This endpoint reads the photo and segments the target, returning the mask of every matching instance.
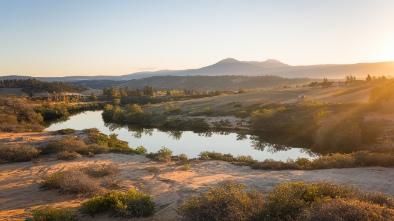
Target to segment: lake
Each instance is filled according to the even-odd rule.
[[[118,134],[119,139],[129,142],[130,147],[135,148],[142,145],[150,152],[155,152],[164,146],[172,150],[174,156],[183,153],[190,158],[198,157],[199,153],[203,151],[213,151],[225,154],[229,153],[235,156],[242,155],[246,156],[249,155],[260,161],[267,159],[286,161],[288,159],[296,159],[300,157],[312,159],[316,156],[308,150],[300,148],[292,148],[287,146],[270,144],[260,141],[257,136],[231,132],[217,132],[197,133],[190,131],[164,131],[154,128],[134,128],[130,126],[123,127],[116,124],[105,124],[101,115],[103,111],[87,111],[73,116],[65,121],[51,124],[46,130],[51,131],[55,131],[60,129],[71,128],[78,130],[89,128],[97,128],[103,133],[108,135],[112,133]]]

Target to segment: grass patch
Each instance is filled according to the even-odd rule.
[[[152,215],[154,211],[155,203],[151,199],[150,195],[140,193],[135,190],[130,190],[126,193],[122,193],[117,191],[111,191],[107,193],[103,196],[98,196],[93,198],[82,204],[81,211],[86,214],[93,216],[97,214],[106,213],[110,213],[115,216],[134,217],[144,217]]]
[[[76,215],[73,209],[69,208],[63,208],[43,207],[38,207],[40,208],[33,209],[32,212],[32,217],[25,220],[28,221],[75,221],[77,220]]]

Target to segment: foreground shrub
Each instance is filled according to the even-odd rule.
[[[76,215],[74,211],[70,208],[61,208],[43,207],[39,207],[41,208],[33,209],[32,212],[32,216],[34,217],[26,219],[28,221],[75,221],[76,219]]]
[[[98,182],[89,177],[88,175],[79,170],[74,168],[75,169],[70,169],[66,171],[58,172],[45,176],[43,183],[39,186],[44,189],[58,189],[60,193],[64,193],[77,194],[81,193],[83,194],[87,193],[89,194],[97,192],[100,192],[101,189]]]
[[[150,195],[139,193],[134,190],[130,190],[126,193],[122,193],[115,191],[111,191],[107,193],[103,196],[98,196],[91,199],[83,204],[81,208],[82,212],[93,216],[97,214],[110,212],[113,215],[119,216],[136,217],[144,216],[148,216],[152,215],[154,210],[155,204],[151,199]]]
[[[394,210],[390,209],[374,204],[357,200],[333,199],[323,203],[319,203],[307,209],[302,212],[298,219],[300,221],[317,221],[315,220],[324,221],[338,220],[345,221],[365,220],[372,221],[387,221],[394,220]]]
[[[72,160],[77,159],[82,157],[82,155],[74,151],[62,151],[57,154],[57,159],[62,160]]]
[[[193,196],[184,203],[181,208],[181,213],[185,216],[187,220],[202,220],[239,221],[248,220],[263,210],[264,202],[262,194],[252,191],[247,192],[242,184],[236,184],[232,182],[228,182],[217,187],[209,187],[209,190],[199,196]]]
[[[187,220],[224,220],[277,221],[281,220],[294,221],[330,221],[377,220],[393,220],[394,216],[394,199],[381,193],[364,192],[354,187],[323,182],[310,183],[300,182],[287,183],[278,185],[264,197],[260,193],[252,192],[247,193],[242,185],[230,182],[214,188],[212,186],[208,191],[197,196],[190,197],[182,206],[180,210]]]
[[[310,207],[316,203],[320,202],[324,203],[330,200],[339,198],[348,199],[363,199],[364,193],[356,188],[344,185],[340,185],[322,182],[313,183],[296,182],[292,183],[277,185],[273,190],[268,193],[265,206],[266,210],[261,216],[262,219],[267,220],[296,220],[302,211]]]
[[[12,162],[20,162],[29,161],[39,156],[40,152],[41,151],[29,145],[11,144],[1,144],[0,147],[0,160]]]

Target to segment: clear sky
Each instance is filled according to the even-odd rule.
[[[278,0],[272,1],[254,0],[181,0],[177,1],[169,0],[28,0],[0,0],[0,76],[13,74],[35,76],[109,75],[120,75],[143,71],[151,71],[163,69],[185,69],[206,66],[228,57],[244,61],[262,61],[268,59],[276,59],[291,65],[329,64],[389,61],[394,61],[394,0]]]

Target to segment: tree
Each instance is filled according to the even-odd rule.
[[[366,81],[371,81],[372,79],[370,75],[368,74],[367,78],[366,76]]]

